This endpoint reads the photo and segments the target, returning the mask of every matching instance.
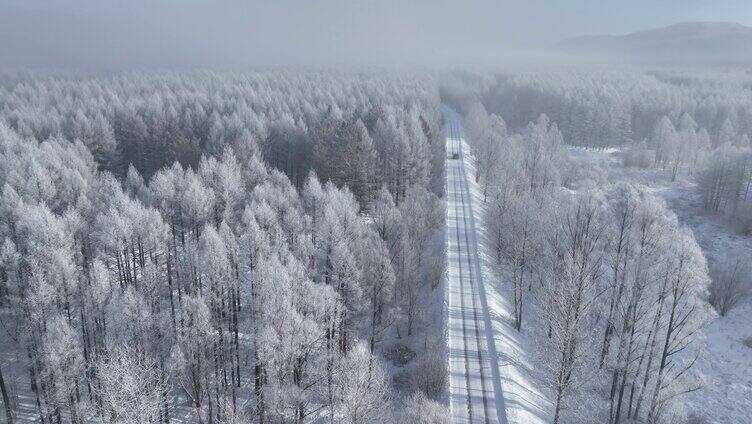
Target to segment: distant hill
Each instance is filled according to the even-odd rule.
[[[596,60],[630,62],[648,64],[752,64],[752,28],[737,23],[717,22],[692,22],[677,24],[661,28],[637,32],[625,35],[602,35],[575,37],[561,42],[553,47],[559,53],[570,55],[579,55]]]

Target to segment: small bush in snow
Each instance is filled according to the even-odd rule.
[[[439,399],[446,389],[448,376],[447,365],[444,357],[438,349],[427,349],[421,357],[413,374],[413,381],[415,386],[427,396],[432,399]]]
[[[403,413],[400,422],[404,424],[449,424],[451,421],[449,416],[449,412],[445,406],[439,403],[426,398],[422,393],[418,392],[405,402]]]
[[[706,416],[693,413],[688,416],[687,420],[687,424],[706,424],[710,423],[709,419]]]
[[[736,256],[724,260],[710,267],[710,273],[712,280],[712,284],[710,288],[710,302],[716,309],[721,316],[725,316],[734,307],[748,294],[752,285],[752,267],[744,257],[740,256]]]
[[[625,167],[633,167],[646,169],[652,166],[655,161],[655,153],[647,147],[646,143],[644,140],[623,151],[623,159]]]
[[[743,344],[751,349],[752,349],[752,337],[749,337],[743,340]]]
[[[385,359],[393,363],[395,366],[402,367],[406,365],[413,360],[416,355],[415,352],[405,345],[404,344],[396,343],[385,350],[384,355]]]

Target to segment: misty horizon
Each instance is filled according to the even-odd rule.
[[[366,66],[446,68],[459,65],[485,67],[552,60],[550,48],[563,40],[588,35],[619,35],[691,21],[735,22],[744,25],[752,25],[752,6],[733,0],[714,5],[701,1],[683,2],[681,11],[672,6],[673,2],[594,5],[585,0],[576,0],[560,4],[515,1],[499,2],[482,0],[463,3],[417,1],[403,2],[392,0],[384,2],[327,0],[318,2],[224,2],[219,5],[193,0],[185,2],[96,2],[88,0],[60,3],[38,0],[26,1],[2,0],[0,7],[0,68],[82,68],[111,69],[194,68],[231,69],[296,66],[352,67]],[[650,14],[641,13],[644,8],[651,10]]]

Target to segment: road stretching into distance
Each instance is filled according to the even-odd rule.
[[[446,184],[445,188],[447,233],[446,239],[448,279],[447,284],[447,315],[450,385],[450,410],[453,423],[490,423],[507,424],[503,395],[501,389],[497,358],[479,262],[477,236],[472,208],[472,201],[464,163],[462,119],[457,113],[445,107],[443,111],[446,137]]]

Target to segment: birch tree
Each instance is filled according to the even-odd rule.
[[[582,194],[571,200],[564,198],[561,212],[556,218],[551,247],[552,272],[547,278],[544,288],[545,315],[549,325],[548,348],[557,360],[550,367],[550,380],[555,396],[554,423],[561,421],[567,398],[583,383],[583,368],[589,366],[587,351],[599,298],[599,289],[603,272],[603,244],[605,240],[606,223],[600,203],[595,194]]]

